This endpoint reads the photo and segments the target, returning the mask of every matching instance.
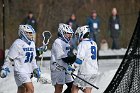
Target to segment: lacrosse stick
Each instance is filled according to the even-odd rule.
[[[97,89],[100,89],[98,87],[94,85],[89,82],[78,76],[73,73],[70,74],[80,79],[86,83]],[[69,74],[69,73],[68,72],[68,74]]]
[[[84,92],[84,89],[81,87],[78,88],[83,92]],[[72,75],[71,75],[74,81],[75,77]],[[74,72],[73,70],[72,74]]]
[[[40,82],[42,84],[51,84],[51,80],[50,80],[45,77],[41,75],[38,79],[37,77],[37,82]]]
[[[46,48],[48,44],[51,37],[52,37],[52,33],[51,35],[50,31],[44,31],[42,34],[43,39],[42,44],[43,42],[43,46],[42,46],[44,51],[43,52],[47,50]],[[42,52],[41,62],[40,63],[40,68],[42,66],[43,58],[43,54]]]
[[[40,82],[42,84],[51,84],[51,80],[50,80],[46,78],[41,76],[38,80],[37,78],[37,82]]]
[[[52,36],[50,32],[51,31],[45,31],[42,33],[43,39],[43,43],[42,41],[43,45],[47,45],[48,44],[50,39]]]
[[[47,46],[51,37],[52,37],[52,33],[51,35],[50,31],[44,31],[42,34],[43,39],[42,44],[43,42],[43,46],[41,47],[44,53],[45,50],[46,51],[47,50]],[[46,83],[50,84],[50,80],[49,82],[45,77],[41,77],[37,79],[37,83],[38,81],[41,82],[42,84],[46,84]],[[40,68],[41,70],[43,59],[43,53],[42,53],[41,57]]]
[[[57,66],[56,69],[58,70],[60,69],[58,68],[63,69],[67,72],[65,73],[68,74],[72,76],[74,76],[78,78],[88,84],[97,89],[100,89],[98,87],[92,84],[84,79],[73,73],[69,73],[65,67],[59,65],[59,64],[55,62],[53,63]]]

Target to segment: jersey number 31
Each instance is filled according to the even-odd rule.
[[[25,57],[26,55],[25,63],[30,62],[31,64],[33,57],[33,52],[26,52]]]

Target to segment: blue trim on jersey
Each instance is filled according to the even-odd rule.
[[[80,65],[82,64],[82,59],[81,61],[78,57],[75,62],[76,63]]]
[[[31,44],[31,41],[27,40],[24,36],[20,36],[22,37],[18,37],[29,45]]]

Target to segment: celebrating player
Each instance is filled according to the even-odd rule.
[[[58,37],[54,42],[52,46],[51,55],[51,74],[52,84],[53,84],[55,88],[55,92],[53,93],[62,93],[63,85],[66,84],[67,84],[68,88],[67,89],[64,93],[71,93],[71,89],[73,81],[72,77],[70,76],[72,75],[66,74],[66,70],[64,70],[68,68],[68,64],[74,62],[76,58],[76,56],[71,56],[70,49],[70,47],[69,42],[72,36],[73,32],[72,28],[68,25],[61,23],[59,24],[58,33]]]
[[[8,74],[10,71],[9,72],[9,67],[12,62],[14,63],[14,76],[16,83],[18,87],[18,89],[17,93],[34,93],[34,88],[31,79],[31,73],[33,73],[34,77],[39,78],[40,76],[40,70],[37,65],[36,62],[36,58],[35,60],[36,55],[36,51],[35,44],[33,40],[33,35],[35,32],[33,28],[29,25],[19,25],[19,30],[18,32],[19,38],[15,40],[11,47],[10,48],[6,58],[5,61],[4,65],[2,66],[2,70],[0,76],[2,77],[0,78],[5,78]]]
[[[89,39],[89,27],[87,26],[81,26],[83,27],[78,27],[75,33],[78,37],[80,42],[78,46],[77,55],[76,61],[75,61],[73,65],[75,66],[73,67],[75,67],[79,66],[78,73],[77,75],[87,81],[91,83],[92,84],[96,83],[95,82],[96,75],[98,71],[97,58],[97,47],[96,43],[92,40]],[[78,93],[78,91],[82,86],[84,93],[91,93],[92,87],[90,85],[78,78],[75,78],[72,88],[72,93]]]

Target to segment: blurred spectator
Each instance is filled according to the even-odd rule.
[[[29,11],[27,17],[25,17],[21,24],[26,25],[27,24],[32,26],[37,33],[37,23],[35,18],[34,17],[33,12]],[[34,39],[36,42],[36,34],[34,34]]]
[[[114,8],[112,9],[112,13],[109,19],[109,22],[108,27],[110,34],[111,39],[112,37],[112,49],[120,49],[119,43],[119,39],[121,27],[119,15],[117,14],[117,10],[118,9]]]
[[[97,13],[96,10],[93,10],[90,17],[87,18],[87,25],[89,25],[90,31],[90,38],[92,39],[97,43],[98,49],[100,48],[99,43],[99,39],[100,25],[100,20],[98,16],[97,17]]]
[[[77,30],[78,24],[76,21],[76,17],[74,13],[70,16],[70,18],[67,22],[67,24],[71,26],[74,32],[75,32],[76,28]]]
[[[70,16],[70,19],[65,23],[71,26],[74,32],[75,32],[78,26],[79,26],[77,22],[76,21],[76,17],[74,13]],[[77,49],[77,39],[74,34],[70,42],[72,49]]]

